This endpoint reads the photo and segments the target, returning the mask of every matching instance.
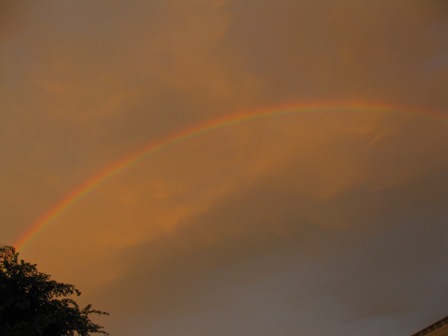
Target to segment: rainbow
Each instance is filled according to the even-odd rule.
[[[437,117],[447,117],[445,113],[428,111],[386,104],[356,101],[354,102],[336,102],[318,103],[286,104],[270,108],[266,108],[254,111],[245,111],[206,121],[163,137],[142,147],[142,148],[104,168],[80,185],[52,207],[47,213],[31,225],[28,229],[13,245],[18,249],[23,249],[27,244],[65,211],[94,190],[116,175],[141,161],[170,147],[193,138],[199,137],[217,130],[261,119],[293,114],[332,111],[339,110],[373,112],[401,112],[420,115],[422,114]]]

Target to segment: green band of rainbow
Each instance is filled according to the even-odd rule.
[[[15,242],[14,246],[18,249],[22,249],[35,237],[42,231],[53,221],[65,211],[108,180],[119,173],[134,165],[142,160],[179,143],[192,139],[217,130],[265,118],[299,113],[324,112],[329,112],[339,110],[366,112],[398,112],[427,115],[445,119],[447,115],[440,112],[434,112],[415,109],[399,106],[377,103],[359,102],[331,102],[321,103],[287,104],[271,108],[267,108],[255,111],[244,111],[204,122],[168,135],[148,144],[139,150],[121,159],[106,167],[84,182],[55,205],[42,217],[31,225],[29,229]]]

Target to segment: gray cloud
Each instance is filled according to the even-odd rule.
[[[445,290],[441,273],[447,252],[444,244],[446,215],[445,206],[448,196],[448,186],[444,178],[448,163],[445,158],[433,161],[424,159],[429,148],[437,143],[430,143],[409,155],[387,157],[387,150],[397,154],[408,146],[415,147],[425,132],[417,132],[414,139],[408,137],[405,129],[397,131],[396,136],[361,158],[367,167],[379,166],[388,172],[368,170],[362,180],[353,180],[351,185],[325,199],[317,198],[305,184],[314,185],[324,169],[321,165],[314,176],[303,175],[303,157],[279,170],[274,171],[249,187],[228,196],[202,214],[189,220],[176,230],[126,251],[120,259],[124,266],[124,276],[113,286],[114,297],[110,304],[115,307],[125,304],[130,315],[140,311],[146,311],[148,322],[146,332],[154,332],[161,327],[176,335],[187,326],[193,335],[201,330],[214,331],[218,328],[223,335],[230,330],[237,335],[261,333],[268,335],[281,325],[282,335],[291,335],[298,332],[314,332],[320,335],[330,335],[335,329],[350,335],[359,334],[361,328],[372,325],[371,334],[377,333],[373,325],[379,318],[387,320],[388,332],[418,328],[418,323],[405,326],[399,322],[403,317],[412,316],[423,307],[430,309],[426,298],[431,297],[431,304],[438,306],[443,303],[433,297],[433,291],[442,294]],[[412,177],[384,187],[384,183],[397,168],[399,176],[404,165]],[[319,155],[357,143],[352,139],[342,147],[337,143],[320,149]],[[359,163],[360,152],[353,150],[346,159]],[[425,168],[405,163],[410,158],[425,162]],[[329,324],[320,325],[316,316],[329,315]],[[242,315],[233,313],[233,307],[243,307]],[[206,321],[197,326],[197,316],[205,316]],[[444,153],[444,141],[436,154]],[[386,155],[378,159],[376,151]],[[444,134],[442,129],[435,139]],[[338,167],[332,162],[331,170]],[[413,130],[411,123],[406,130]]]

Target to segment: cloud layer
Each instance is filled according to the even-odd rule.
[[[58,279],[79,285],[85,300],[113,314],[103,322],[112,333],[135,335],[346,335],[409,334],[445,315],[448,307],[442,299],[446,294],[446,230],[448,191],[448,121],[446,87],[448,83],[447,8],[443,1],[377,1],[367,5],[358,1],[229,1],[135,1],[131,4],[118,1],[45,1],[20,5],[0,0],[0,96],[1,198],[2,242],[12,243],[59,200],[99,170],[165,135],[242,110],[256,110],[287,103],[364,100],[412,107],[428,113],[354,111],[342,109],[269,118],[222,129],[175,145],[130,167],[72,206],[29,243],[22,254]]]

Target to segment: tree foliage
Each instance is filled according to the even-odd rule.
[[[97,314],[102,315],[108,313],[93,309],[90,304],[81,309],[71,296],[77,296],[81,294],[74,285],[56,282],[48,275],[38,271],[36,265],[18,259],[18,254],[12,246],[0,246],[0,335],[5,336],[87,336],[95,333],[109,335],[102,326],[94,323],[90,320],[90,314]]]

